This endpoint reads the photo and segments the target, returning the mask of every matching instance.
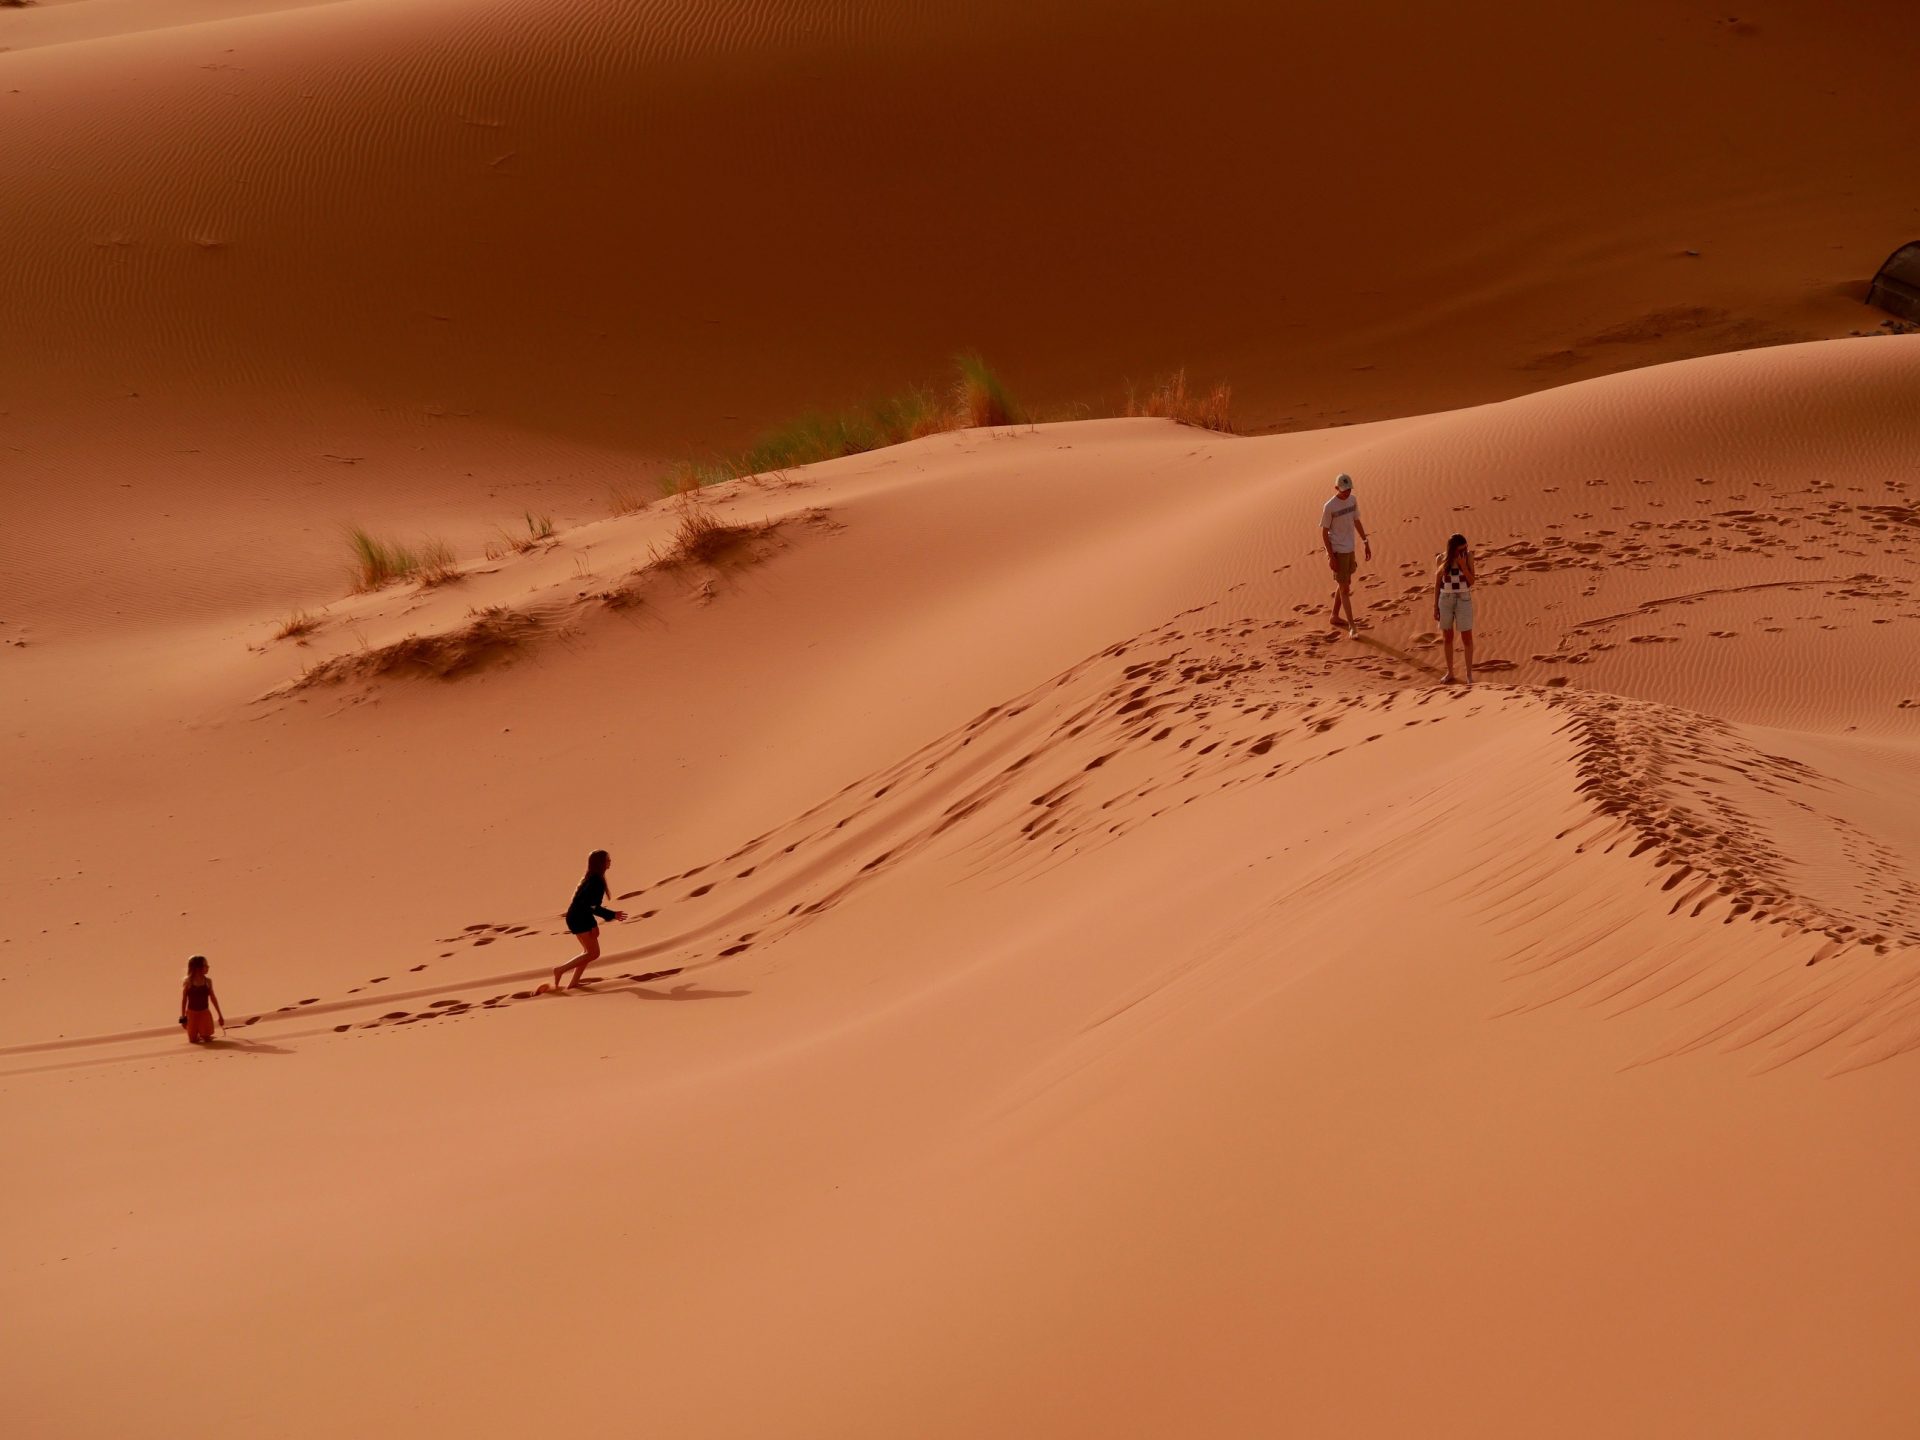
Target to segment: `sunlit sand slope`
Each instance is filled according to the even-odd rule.
[[[703,558],[676,557],[677,506],[577,528],[440,584],[332,599],[307,635],[276,639],[277,602],[127,635],[104,622],[6,649],[4,760],[16,816],[0,849],[0,1143],[25,1163],[1,1201],[0,1307],[26,1320],[0,1360],[11,1415],[31,1434],[690,1435],[1902,1435],[1918,1401],[1908,1351],[1920,1281],[1907,1136],[1920,1094],[1920,701],[1908,660],[1920,596],[1913,499],[1920,340],[1886,338],[1715,356],[1445,415],[1253,440],[1134,420],[959,433],[712,493],[705,513],[744,530]],[[1479,684],[1439,685],[1424,567],[1452,527],[1481,548]],[[1331,636],[1314,520],[1334,468],[1355,474],[1376,556],[1359,580],[1360,638]],[[571,950],[556,916],[591,845],[612,849],[619,906],[595,985],[564,1000],[535,992]],[[171,1022],[180,958],[207,952],[233,1027],[224,1048],[190,1051]]]

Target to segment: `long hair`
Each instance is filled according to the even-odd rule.
[[[1454,563],[1458,551],[1467,545],[1466,536],[1456,533],[1449,538],[1443,565],[1451,567]]]
[[[610,854],[604,850],[596,850],[590,853],[587,863],[587,872],[589,876],[604,874],[610,865]]]
[[[205,972],[208,968],[208,962],[205,956],[192,956],[189,961],[187,967],[189,976]]]

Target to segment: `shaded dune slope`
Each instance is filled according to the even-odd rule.
[[[865,3],[648,4],[339,3],[184,8],[175,27],[113,35],[98,3],[9,11],[0,56],[0,166],[10,197],[1,366],[8,486],[29,497],[25,532],[63,544],[52,494],[125,540],[157,526],[190,571],[244,563],[245,547],[178,521],[229,501],[325,530],[343,518],[452,525],[456,545],[478,548],[471,512],[506,470],[548,476],[569,515],[596,504],[623,463],[731,445],[772,419],[937,373],[955,346],[981,345],[1040,403],[1111,399],[1121,382],[1181,364],[1237,382],[1243,423],[1294,428],[1440,409],[1698,351],[1833,334],[1864,322],[1847,290],[1920,223],[1904,81],[1913,41],[1897,7],[1779,4],[1736,23],[1709,7],[1635,0],[1596,18],[1491,0],[1421,16],[1397,6],[1262,5],[1210,0],[1169,25],[1158,7],[991,3],[955,9]],[[158,560],[120,609],[133,616],[182,583]],[[316,541],[291,569],[314,593],[324,550]]]

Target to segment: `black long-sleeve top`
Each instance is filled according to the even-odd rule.
[[[603,906],[608,892],[604,876],[590,873],[582,880],[566,913],[566,923],[569,931],[576,933],[595,928],[596,918],[610,921],[615,918],[614,912]]]

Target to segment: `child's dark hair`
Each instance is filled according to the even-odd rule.
[[[1467,538],[1462,534],[1456,533],[1449,538],[1446,552],[1445,563],[1451,564],[1458,550],[1467,545]]]
[[[189,959],[187,967],[189,974],[208,968],[208,962],[205,956],[196,955]]]
[[[590,853],[587,864],[587,874],[592,875],[604,873],[610,865],[610,857],[608,852],[604,850],[596,850]]]

